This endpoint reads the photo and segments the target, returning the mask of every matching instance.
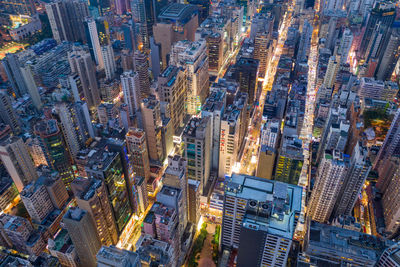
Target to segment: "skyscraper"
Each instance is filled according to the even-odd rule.
[[[45,6],[46,12],[49,19],[50,24],[54,39],[59,43],[63,41],[70,41],[74,42],[79,41],[86,41],[86,38],[83,23],[85,18],[89,16],[88,3],[77,0],[69,0],[67,1],[59,1],[48,3]]]
[[[371,46],[370,42],[373,41],[372,38],[374,34],[376,26],[379,24],[386,28],[386,32],[391,27],[396,15],[395,8],[394,4],[389,1],[377,1],[374,6],[369,16],[366,27],[361,44],[359,51],[359,55],[364,59],[367,57],[366,53],[369,46]]]
[[[387,44],[386,49],[382,52],[382,56],[377,67],[375,75],[378,80],[389,80],[391,77],[398,60],[400,53],[399,47],[400,47],[400,28],[393,28]]]
[[[36,108],[36,109],[40,110],[42,106],[42,102],[40,97],[39,90],[34,79],[32,71],[30,64],[25,64],[25,66],[21,67],[21,73],[24,79],[25,83],[27,87],[27,90],[32,100],[33,104]]]
[[[104,69],[104,63],[101,51],[101,49],[97,28],[96,21],[92,18],[86,18],[84,25],[85,25],[85,30],[86,32],[88,45],[92,58],[99,67],[100,69]]]
[[[86,211],[91,215],[94,222],[102,245],[107,245],[116,244],[118,236],[115,221],[111,209],[111,205],[107,196],[107,192],[103,181],[92,178],[87,179],[78,177],[71,184],[71,188],[75,196],[78,207]]]
[[[148,57],[145,53],[138,51],[140,50],[136,50],[134,54],[134,69],[137,73],[139,77],[139,88],[141,99],[143,99],[149,96],[150,92],[150,87],[149,66]]]
[[[385,161],[386,160],[393,156],[400,156],[400,109],[398,109],[393,119],[389,130],[386,136],[383,144],[380,149],[376,158],[373,165],[374,170],[383,171],[382,168]]]
[[[91,58],[89,53],[82,48],[75,47],[74,51],[68,53],[68,58],[71,69],[71,72],[76,73],[79,75],[85,100],[91,110],[96,109],[100,102],[100,92],[98,87],[98,83],[96,77],[96,69],[94,64]]]
[[[254,59],[257,59],[259,62],[259,74],[260,78],[265,76],[268,60],[270,45],[270,36],[269,34],[264,32],[265,33],[260,33],[256,34],[254,41]]]
[[[128,72],[124,72],[121,76],[121,80],[122,90],[124,94],[124,101],[128,106],[130,116],[134,116],[139,111],[140,107],[140,97],[139,81],[139,77],[137,73],[132,71],[126,71]]]
[[[331,56],[328,63],[327,69],[325,75],[323,85],[327,88],[331,88],[332,90],[335,83],[336,79],[336,78],[340,65],[340,60],[341,56],[337,55],[338,56]]]
[[[170,112],[170,116],[173,129],[178,129],[182,125],[185,112],[185,105],[187,90],[187,77],[186,70],[170,65],[164,71],[158,78],[158,84],[159,96],[161,101],[169,103]]]
[[[248,100],[249,106],[253,104],[256,98],[257,92],[257,81],[259,64],[259,60],[248,58],[242,57],[237,61],[236,66],[235,74],[236,80],[240,86],[240,91],[248,94]]]
[[[353,153],[350,159],[349,168],[346,176],[340,193],[339,198],[336,203],[335,212],[335,217],[342,215],[350,215],[361,191],[363,185],[368,175],[371,168],[371,165],[367,156],[367,148],[365,147],[359,141],[354,148]]]
[[[341,63],[346,63],[348,58],[349,53],[353,40],[353,35],[350,29],[348,28],[347,28],[343,31],[342,36],[337,53],[340,55],[340,59]]]
[[[183,138],[185,146],[185,153],[184,155],[187,162],[187,173],[188,179],[196,180],[200,182],[200,194],[202,195],[208,183],[210,175],[211,167],[211,148],[212,142],[211,121],[209,117],[199,118],[193,117],[189,122],[185,129],[183,134]]]
[[[109,44],[101,46],[101,53],[103,60],[104,64],[105,76],[106,74],[106,79],[110,80],[114,77],[116,70],[116,66],[114,52],[112,47],[111,44]]]
[[[208,64],[207,47],[205,39],[194,42],[187,41],[179,41],[173,45],[171,52],[170,64],[185,68],[186,70],[188,83],[187,84],[187,105],[186,109],[188,114],[195,115],[199,113],[201,109],[201,107],[209,93],[209,83]]]
[[[17,135],[21,132],[21,127],[19,119],[16,114],[14,108],[13,110],[11,99],[8,94],[3,91],[0,91],[0,118],[2,122],[10,126],[13,133]]]
[[[57,171],[58,171],[65,185],[68,187],[74,178],[74,173],[71,164],[71,160],[69,152],[65,149],[65,145],[62,133],[58,125],[57,121],[53,119],[43,120],[37,123],[34,128],[35,133],[39,138],[42,147],[43,147],[47,162],[48,162],[48,166]]]
[[[317,170],[317,179],[312,192],[309,204],[309,212],[312,220],[323,223],[327,222],[329,220],[335,204],[338,199],[341,188],[348,170],[348,159],[340,152],[336,150],[332,151],[327,150]]]
[[[16,96],[20,97],[27,93],[28,89],[25,83],[25,81],[22,75],[21,69],[21,65],[18,58],[17,54],[6,54],[6,55],[2,61],[2,64],[4,68],[9,82],[10,82],[14,92]]]
[[[223,48],[224,44],[223,39],[220,33],[212,33],[211,35],[207,36],[206,41],[207,39],[207,45],[209,60],[209,70],[210,74],[217,76],[218,75],[223,63],[223,58],[224,58],[223,54],[224,52]]]
[[[146,98],[142,100],[141,107],[142,117],[144,129],[146,133],[149,158],[154,161],[163,162],[165,156],[163,152],[162,135],[162,121],[160,107],[160,103],[153,95]]]
[[[0,145],[0,157],[4,165],[11,177],[19,192],[21,192],[23,188],[31,182],[36,180],[38,177],[35,167],[29,154],[26,146],[20,137],[13,136],[4,141]]]
[[[150,170],[149,159],[146,140],[146,136],[144,131],[140,129],[134,128],[130,128],[126,135],[126,139],[128,151],[130,156],[133,167],[134,172],[136,176],[140,176],[144,178],[146,184],[150,177]]]
[[[92,267],[96,267],[96,255],[99,250],[101,246],[101,243],[98,236],[95,225],[91,217],[88,212],[79,208],[70,208],[63,218],[63,221],[70,237],[73,243],[81,263],[83,266]]]

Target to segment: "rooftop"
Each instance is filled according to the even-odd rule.
[[[74,249],[71,238],[69,237],[68,232],[66,229],[63,229],[57,233],[54,240],[49,241],[49,249],[52,250],[67,254],[72,252]]]
[[[186,137],[199,138],[205,138],[205,130],[208,125],[209,121],[209,119],[208,117],[202,118],[193,117],[189,122],[185,129],[183,135]]]
[[[158,17],[161,21],[166,21],[164,20],[171,21],[169,20],[176,21],[177,21],[181,23],[185,23],[190,20],[190,19],[193,15],[198,13],[198,9],[197,7],[193,5],[176,3],[173,3],[168,6],[160,13]]]
[[[100,250],[98,252],[96,257],[97,257],[98,262],[103,262],[101,263],[109,264],[109,266],[115,265],[122,266],[138,266],[136,265],[139,261],[139,255],[135,252],[130,251],[116,248],[115,246],[111,246],[107,247],[106,246],[102,246]]]
[[[264,217],[262,222],[266,225],[266,231],[271,234],[281,236],[287,238],[292,239],[296,225],[296,218],[301,210],[302,188],[298,186],[251,176],[239,174],[234,174],[226,181],[225,194],[228,195],[248,200],[247,220],[255,220],[259,221],[259,215],[250,211],[255,210],[259,210],[257,207],[259,206],[266,210],[266,216]]]

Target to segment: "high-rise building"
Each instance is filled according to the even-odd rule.
[[[10,96],[6,93],[2,91],[0,91],[0,118],[2,122],[10,126],[13,133],[17,135],[21,132],[21,127],[19,119],[13,108]]]
[[[240,91],[248,94],[248,101],[249,105],[252,105],[256,99],[257,91],[257,79],[258,75],[259,61],[255,59],[242,57],[237,61],[236,66],[235,74],[236,80],[240,86]]]
[[[359,56],[365,59],[367,56],[367,49],[375,40],[372,38],[375,32],[376,26],[380,25],[386,29],[385,36],[389,29],[393,23],[396,16],[395,7],[393,3],[389,1],[377,1],[371,11],[369,15],[367,23],[362,40],[359,51]]]
[[[174,43],[181,40],[185,40],[194,41],[196,29],[198,28],[198,11],[196,6],[186,4],[172,3],[163,9],[159,15],[157,23],[154,25],[153,30],[154,38],[156,43],[161,44],[161,51],[162,69],[166,69],[168,65],[168,59],[171,48]]]
[[[220,133],[221,119],[223,115],[226,104],[226,91],[224,87],[220,84],[222,88],[218,88],[214,83],[211,88],[211,92],[209,96],[206,100],[202,107],[202,111],[201,116],[204,117],[210,117],[212,130],[212,164],[211,169],[218,172],[219,164],[219,160],[220,138]]]
[[[24,186],[28,185],[30,182],[35,181],[38,177],[36,170],[28,151],[27,147],[24,143],[21,138],[14,136],[3,141],[0,145],[0,157],[3,164],[7,170],[11,177],[19,192],[23,190]]]
[[[138,50],[136,50],[134,54],[134,69],[137,73],[139,77],[139,86],[140,96],[142,100],[150,95],[150,87],[149,66],[148,55]]]
[[[317,170],[317,179],[312,192],[309,207],[309,213],[312,219],[313,220],[324,223],[328,221],[332,213],[335,204],[338,200],[340,191],[348,171],[349,161],[344,154],[336,150],[332,151],[326,150],[323,158]]]
[[[79,136],[79,141],[81,145],[86,143],[89,138],[94,138],[95,136],[93,126],[88,108],[87,103],[80,101],[73,103],[74,114],[76,117],[75,121],[76,123],[76,127],[78,128]]]
[[[349,54],[350,49],[353,41],[353,35],[350,29],[348,28],[346,28],[343,32],[337,52],[338,55],[340,55],[340,60],[342,64],[347,62],[347,61]]]
[[[129,154],[130,155],[133,168],[135,175],[145,178],[146,185],[150,178],[150,169],[148,152],[147,147],[146,136],[145,132],[141,129],[133,128],[131,127],[126,135],[126,141]]]
[[[28,89],[24,79],[22,75],[21,69],[21,65],[18,58],[17,54],[12,53],[14,54],[6,54],[6,55],[2,61],[2,64],[6,73],[8,81],[10,82],[14,93],[16,96],[21,97],[28,92]]]
[[[136,72],[130,71],[126,72],[124,72],[121,76],[122,92],[123,90],[124,96],[124,101],[128,106],[130,116],[134,116],[137,113],[140,108],[140,97],[139,80],[139,76]]]
[[[39,90],[34,79],[31,65],[27,63],[25,66],[21,67],[21,73],[27,87],[27,90],[31,98],[33,104],[36,108],[36,109],[40,110],[42,106],[42,102],[40,97]]]
[[[400,53],[399,49],[400,45],[400,32],[399,28],[393,28],[387,44],[386,48],[383,53],[379,63],[377,67],[375,75],[378,80],[389,80],[391,77],[397,63]]]
[[[107,80],[111,80],[114,76],[116,71],[116,66],[114,52],[112,47],[111,44],[109,44],[101,46],[101,55],[103,59],[104,65],[105,75]]]
[[[45,6],[46,12],[49,19],[50,24],[54,39],[59,43],[63,41],[69,41],[74,42],[81,41],[86,41],[86,39],[83,22],[85,18],[89,16],[88,3],[77,0],[69,0],[67,1],[59,1],[48,3]]]
[[[104,183],[100,180],[92,178],[87,179],[78,177],[71,184],[71,188],[75,196],[78,207],[88,212],[92,217],[94,222],[102,245],[107,245],[116,244],[118,238],[116,225],[114,219],[111,209],[111,205],[107,196],[107,192]]]
[[[184,156],[187,162],[187,178],[190,179],[195,180],[200,182],[200,195],[204,192],[209,180],[211,168],[211,148],[212,142],[211,121],[209,117],[201,118],[193,117],[189,122],[184,131],[183,136],[184,143],[185,147],[184,151]]]
[[[97,260],[97,267],[107,267],[111,266],[118,267],[141,267],[141,261],[139,255],[135,252],[130,251],[116,248],[115,246],[111,246],[107,247],[103,245],[96,256]]]
[[[209,59],[209,71],[210,75],[212,75],[217,76],[219,73],[221,69],[223,62],[224,44],[223,39],[220,33],[213,33],[206,37],[207,42],[207,46]]]
[[[319,223],[312,220],[307,231],[308,240],[305,242],[304,253],[299,255],[298,260],[298,266],[344,266],[348,265],[357,266],[397,266],[395,265],[383,265],[377,264],[385,250],[387,248],[393,244],[391,241],[386,240],[359,232]]]
[[[60,129],[56,120],[52,119],[47,120],[43,120],[37,123],[34,128],[35,133],[38,137],[45,154],[48,166],[57,171],[58,171],[65,185],[69,188],[69,184],[73,181],[74,177],[74,173],[71,164],[71,160],[69,152],[64,148],[66,148],[61,130]]]
[[[323,85],[327,88],[331,88],[332,89],[335,83],[337,74],[340,66],[340,60],[341,56],[337,55],[338,56],[331,56],[329,60],[326,72],[324,79]]]
[[[30,138],[26,140],[25,144],[26,144],[30,155],[33,161],[35,166],[37,167],[41,165],[46,165],[47,167],[47,161],[42,147],[41,146],[38,138]]]
[[[240,120],[240,110],[236,109],[233,105],[228,106],[223,115],[221,120],[220,133],[220,141],[219,162],[218,177],[223,178],[227,175],[227,176],[231,176],[234,165],[237,161],[237,159],[240,147],[239,138],[241,121]]]
[[[201,182],[196,180],[188,179],[188,202],[187,206],[188,210],[188,221],[195,225],[197,225],[200,218],[200,196],[201,186]]]
[[[84,50],[79,48],[75,48],[74,51],[68,53],[68,58],[72,73],[78,73],[82,87],[84,99],[87,104],[91,110],[96,108],[100,103],[100,91],[98,87],[98,83],[96,77],[96,69],[94,64],[89,53]]]
[[[111,208],[114,219],[117,226],[117,233],[120,234],[128,222],[132,214],[133,207],[131,207],[128,190],[125,178],[125,174],[122,161],[119,152],[115,152],[108,148],[105,140],[101,140],[91,151],[85,169],[88,177],[90,177],[101,180],[105,185]]]
[[[270,40],[270,36],[269,34],[264,32],[265,33],[259,33],[255,36],[254,43],[254,59],[257,59],[259,62],[259,76],[264,78],[266,72],[267,64],[269,61],[269,52],[271,45]]]
[[[297,186],[247,175],[238,174],[234,174],[227,180],[224,199],[222,230],[221,233],[221,246],[238,248],[238,266],[264,266],[285,266],[292,242],[293,237],[301,209],[302,189]]]
[[[84,25],[85,25],[86,36],[89,49],[92,58],[99,67],[100,69],[104,69],[104,63],[101,51],[101,49],[97,28],[96,21],[92,18],[86,18]]]
[[[79,208],[71,208],[66,213],[63,218],[63,222],[66,228],[78,255],[79,260],[81,265],[91,267],[96,267],[96,255],[101,247],[101,243],[98,236],[95,225],[91,217],[88,212]]]
[[[203,38],[195,42],[186,41],[188,40],[176,42],[173,46],[171,52],[170,64],[185,68],[186,70],[188,83],[187,84],[187,104],[186,110],[189,115],[196,115],[201,111],[201,107],[209,93],[209,85],[208,64],[207,47],[206,42]]]
[[[340,199],[337,200],[335,210],[335,217],[342,215],[350,215],[357,200],[362,188],[371,168],[371,165],[367,156],[368,151],[359,141],[354,148],[351,158],[350,157],[349,169],[345,178],[341,191],[339,195]]]
[[[389,130],[385,138],[383,145],[382,145],[374,162],[373,167],[376,170],[380,171],[384,164],[384,162],[393,156],[400,156],[400,109],[398,109],[393,119]]]
[[[279,120],[269,120],[261,127],[260,142],[260,148],[256,173],[257,177],[268,179],[272,179],[273,172],[276,155],[277,153],[278,139],[280,135],[279,124]]]
[[[173,129],[177,129],[182,126],[183,120],[185,113],[185,105],[187,90],[187,77],[186,70],[170,65],[164,71],[158,78],[158,90],[160,101],[169,102],[170,116]]]
[[[182,193],[182,214],[180,214],[180,221],[185,227],[188,221],[188,185],[186,179],[186,172],[187,164],[185,159],[178,155],[168,156],[168,166],[165,171],[163,181],[163,185],[164,185],[181,189]]]
[[[162,141],[162,120],[161,116],[160,103],[153,94],[147,98],[143,99],[141,106],[141,111],[143,119],[143,124],[146,135],[148,150],[149,158],[154,161],[162,162],[165,158]]]

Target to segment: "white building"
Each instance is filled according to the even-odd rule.
[[[114,56],[114,52],[112,47],[111,44],[109,44],[101,47],[101,55],[104,63],[104,67],[106,78],[107,80],[111,80],[114,76],[116,71],[116,65]]]
[[[136,113],[140,108],[140,97],[139,82],[139,78],[136,72],[131,71],[125,72],[121,75],[121,81],[122,89],[124,96],[124,102],[128,105],[128,109],[131,117],[132,116],[136,114]]]

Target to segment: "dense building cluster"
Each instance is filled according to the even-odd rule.
[[[215,0],[115,0],[111,1],[53,0],[0,0],[0,266],[134,267],[147,266],[219,266],[223,267],[292,266],[368,266],[391,267],[400,266],[400,110],[399,106],[400,48],[400,4],[392,0]]]

